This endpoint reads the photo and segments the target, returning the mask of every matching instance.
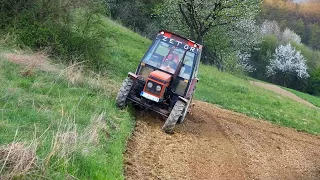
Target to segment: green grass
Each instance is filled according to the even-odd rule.
[[[57,133],[61,123],[70,124],[70,121],[75,121],[78,132],[82,132],[85,128],[89,126],[92,116],[105,112],[108,132],[101,132],[100,137],[101,143],[92,149],[93,153],[88,156],[84,156],[78,152],[73,153],[70,163],[66,164],[57,160],[57,157],[51,159],[50,164],[30,175],[40,174],[50,179],[64,179],[71,175],[80,179],[124,179],[123,168],[123,153],[126,147],[126,140],[133,130],[134,124],[132,114],[127,110],[118,110],[115,106],[115,94],[122,81],[129,71],[134,72],[137,64],[147,49],[151,41],[138,35],[118,24],[106,18],[102,18],[99,25],[106,37],[104,40],[106,49],[102,55],[103,59],[104,74],[106,79],[111,79],[112,85],[104,87],[107,92],[89,87],[88,83],[73,85],[70,86],[66,79],[57,75],[41,71],[37,71],[31,76],[24,77],[20,73],[24,68],[1,59],[0,60],[1,67],[0,76],[1,87],[0,108],[1,117],[0,126],[0,145],[5,145],[13,141],[20,142],[29,142],[33,140],[35,132],[39,136],[46,132],[38,142],[43,145],[38,148],[37,155],[40,160],[40,164],[44,163],[45,159],[52,150],[51,142],[53,138],[53,133]],[[0,43],[0,58],[3,52],[14,52],[13,46],[2,40]],[[19,134],[15,137],[16,130]]]
[[[320,112],[312,108],[310,108],[292,100],[274,93],[249,84],[244,78],[238,78],[227,73],[220,72],[215,68],[203,65],[202,65],[199,72],[200,82],[197,88],[195,98],[201,100],[216,104],[228,109],[243,113],[250,116],[266,120],[281,125],[295,128],[301,131],[317,134],[320,134]],[[109,20],[106,20],[104,26],[106,30],[110,34],[106,40],[109,47],[109,55],[105,57],[105,62],[110,66],[106,71],[111,77],[120,82],[124,79],[129,71],[134,72],[140,60],[147,49],[152,42]]]
[[[320,107],[320,97],[314,96],[309,94],[303,93],[302,92],[287,88],[283,88],[293,93],[299,97],[309,102],[318,107]]]
[[[295,128],[298,130],[316,134],[320,134],[320,112],[312,108],[310,108],[292,100],[274,93],[249,84],[249,82],[245,80],[247,78],[238,78],[227,73],[220,72],[215,68],[203,65],[201,65],[199,72],[200,83],[197,87],[195,98],[201,100],[220,105],[224,108],[243,113],[250,116],[266,120],[281,125]],[[110,35],[106,42],[111,46],[109,53],[113,55],[105,59],[106,63],[110,64],[110,69],[106,69],[111,75],[113,77],[120,82],[126,77],[127,72],[135,70],[139,62],[151,41],[145,39],[111,21],[107,20],[105,26]],[[119,44],[116,46],[112,46],[113,42]]]
[[[108,19],[104,19],[101,25],[104,29],[104,30],[107,35],[106,39],[106,44],[107,50],[104,56],[103,60],[106,65],[104,70],[107,74],[110,77],[121,82],[129,71],[135,72],[138,64],[151,43],[151,41],[147,39],[142,37],[139,35]]]
[[[18,142],[29,142],[33,140],[35,135],[38,137],[42,134],[44,135],[36,141],[41,144],[36,151],[39,158],[39,163],[43,164],[48,155],[52,150],[51,144],[53,136],[62,126],[74,123],[79,135],[89,126],[94,115],[105,113],[106,129],[104,132],[100,132],[100,143],[95,145],[88,145],[90,149],[88,155],[83,155],[80,149],[67,158],[73,162],[68,164],[66,159],[62,163],[58,163],[58,155],[50,160],[50,163],[30,175],[40,174],[50,179],[63,179],[71,175],[80,179],[123,179],[123,154],[126,144],[126,140],[133,129],[134,122],[129,112],[125,110],[118,110],[115,106],[114,95],[106,96],[107,93],[97,89],[92,89],[85,83],[81,84],[71,85],[62,76],[40,71],[36,71],[30,76],[22,76],[20,72],[25,68],[9,62],[0,58],[0,80],[1,84],[0,89],[0,118],[0,144],[4,145],[13,141]]]
[[[197,87],[196,95],[195,97],[200,100],[220,105],[224,108],[239,112],[254,117],[267,120],[280,125],[296,128],[297,130],[316,134],[320,134],[320,111],[309,107],[282,96],[270,91],[252,85],[246,80],[238,78],[227,73],[220,72],[214,68],[202,65],[200,69],[200,83]]]
[[[105,89],[93,88],[87,82],[70,85],[65,77],[46,72],[36,71],[30,76],[22,76],[20,72],[25,68],[0,59],[0,90],[1,94],[0,99],[0,145],[4,145],[13,141],[26,142],[31,141],[34,137],[35,132],[40,145],[37,151],[37,155],[44,166],[35,172],[40,174],[50,179],[66,179],[70,175],[80,179],[124,179],[123,168],[123,155],[126,145],[126,140],[132,131],[134,124],[132,114],[127,110],[118,110],[115,106],[114,94],[129,71],[134,72],[138,64],[151,42],[135,33],[108,19],[102,18],[99,25],[106,35],[104,39],[106,50],[101,56],[104,69],[102,73],[115,84],[105,86]],[[240,79],[227,73],[223,73],[212,67],[201,65],[199,73],[200,82],[195,95],[196,99],[216,104],[224,108],[239,112],[285,126],[292,127],[302,131],[316,134],[320,134],[320,111],[308,107],[274,93],[249,84],[244,78]],[[100,143],[90,146],[90,154],[84,155],[80,150],[73,153],[69,160],[52,157],[47,165],[45,159],[52,150],[51,144],[53,136],[58,130],[62,124],[75,123],[79,135],[89,126],[93,116],[101,113],[105,112],[106,130],[100,130]],[[0,43],[0,51],[11,51],[13,50]],[[14,136],[18,128],[18,136]],[[44,132],[43,136],[39,137]]]

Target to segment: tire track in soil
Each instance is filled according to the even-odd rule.
[[[174,135],[167,135],[160,130],[164,122],[162,118],[154,113],[137,111],[137,124],[136,129],[132,137],[128,143],[128,147],[125,157],[125,173],[126,179],[195,179],[217,179],[221,180],[226,179],[261,179],[265,180],[284,179],[308,179],[320,180],[320,137],[299,132],[293,129],[277,126],[267,122],[254,119],[231,111],[225,110],[207,103],[196,101],[192,116],[188,116],[184,123],[176,126]]]

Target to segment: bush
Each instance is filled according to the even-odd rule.
[[[92,0],[88,1],[82,0],[68,0],[64,1],[52,0],[53,1],[37,0],[32,1],[25,0],[18,3],[14,0],[8,0],[3,6],[3,10],[1,13],[2,19],[0,23],[0,28],[5,32],[13,32],[17,37],[16,43],[20,45],[25,45],[35,50],[44,49],[48,51],[51,55],[70,61],[77,59],[77,61],[85,61],[92,66],[99,68],[99,63],[100,55],[104,48],[102,41],[105,36],[103,29],[96,25],[100,15],[104,13],[105,7],[100,0]]]
[[[263,38],[263,41],[258,49],[251,52],[251,56],[250,61],[251,59],[251,63],[256,69],[256,70],[250,73],[250,76],[255,78],[258,79],[266,81],[268,80],[266,74],[266,66],[269,65],[273,53],[277,47],[280,43],[277,39],[277,37],[273,35],[268,35]]]
[[[307,91],[310,95],[311,94],[315,95],[320,96],[320,68],[318,68],[314,70],[310,73],[310,78],[308,80],[308,84]]]

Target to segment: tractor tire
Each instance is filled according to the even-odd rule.
[[[123,109],[126,107],[126,101],[129,94],[132,86],[133,84],[133,83],[132,79],[131,79],[127,77],[123,82],[121,87],[117,95],[116,100],[116,104],[118,108]]]
[[[185,108],[186,104],[186,103],[180,100],[178,100],[175,104],[170,114],[162,128],[163,131],[169,134],[173,134],[173,130],[180,116],[184,115],[182,114]]]
[[[189,108],[191,103],[192,103],[192,95],[191,97],[187,103],[187,104],[184,109],[182,114],[179,118],[177,122],[179,124],[181,124],[185,119],[185,118],[189,112]]]

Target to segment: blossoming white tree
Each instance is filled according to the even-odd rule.
[[[283,77],[283,84],[285,87],[285,79],[286,75],[290,74],[294,74],[295,75],[299,78],[301,78],[305,79],[309,77],[309,75],[307,71],[307,67],[305,58],[303,56],[300,51],[296,51],[294,47],[293,48],[289,42],[286,46],[281,45],[277,48],[276,49],[274,54],[273,55],[274,59],[271,59],[270,64],[267,68],[267,76],[273,76],[277,74],[277,73],[281,73]]]
[[[260,31],[260,32],[262,36],[273,35],[279,39],[281,42],[287,44],[285,43],[294,42],[300,44],[301,42],[301,37],[293,31],[291,29],[287,28],[282,32],[281,32],[277,22],[275,21],[271,21],[265,20],[261,26]]]
[[[298,35],[293,31],[288,28],[286,28],[283,32],[281,36],[281,39],[283,43],[289,43],[290,41],[300,44],[301,42],[301,37]]]
[[[241,53],[239,50],[237,53],[238,62],[237,60],[237,67],[241,69],[246,72],[252,72],[256,70],[256,68],[252,65],[250,64],[250,60],[249,60],[251,56],[251,54],[247,53]]]
[[[262,38],[259,27],[253,19],[242,19],[233,25],[233,27],[227,32],[227,36],[230,37],[230,44],[232,44],[232,46],[229,45],[229,49],[232,48],[232,50],[236,52],[237,62],[236,67],[246,72],[251,72],[255,71],[255,68],[250,63],[250,58],[251,56],[250,51],[253,49],[258,50],[257,45],[261,43],[262,39]]]
[[[273,21],[265,20],[261,26],[260,33],[264,36],[269,35],[273,35],[277,37],[278,39],[280,36],[280,29],[277,22],[275,21]]]
[[[231,42],[236,51],[247,52],[249,52],[259,44],[262,42],[262,36],[260,32],[259,26],[257,25],[256,24],[255,20],[251,19],[242,19],[235,23],[234,23],[226,33],[229,38],[230,36]]]

